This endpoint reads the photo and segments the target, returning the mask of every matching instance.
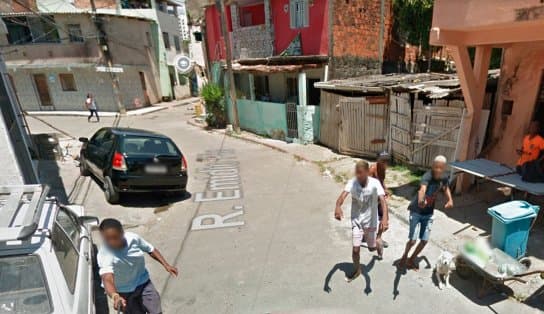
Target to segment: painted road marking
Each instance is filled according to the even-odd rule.
[[[202,215],[198,216],[193,219],[191,230],[203,230],[221,228],[235,227],[244,225],[246,223],[243,221],[226,222],[227,220],[243,215],[243,206],[237,205],[232,208],[237,211],[223,216],[215,214],[210,214]]]
[[[197,172],[206,175],[207,184],[205,191],[196,193],[193,201],[201,203],[207,202],[233,200],[242,198],[241,179],[239,173],[239,163],[236,159],[235,151],[231,149],[228,150],[212,151],[211,150],[197,156],[197,161],[206,161],[206,166],[202,168],[197,169]],[[207,214],[198,216],[193,219],[191,230],[203,230],[220,228],[235,227],[244,225],[244,221],[225,222],[236,217],[243,215],[243,206],[237,205],[232,207],[235,212],[227,214],[223,216],[218,214]]]

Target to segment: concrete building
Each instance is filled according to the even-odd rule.
[[[477,148],[484,144],[482,152],[479,157],[486,157],[499,163],[514,166],[519,156],[516,151],[520,146],[531,120],[538,120],[544,126],[544,3],[540,0],[460,0],[456,1],[436,0],[434,5],[433,24],[429,40],[432,45],[445,46],[452,54],[460,80],[467,109],[467,113],[464,118],[461,142],[465,144],[459,151],[457,159],[464,160],[476,158],[478,153]],[[489,65],[492,48],[503,48],[503,54],[497,100],[491,108],[484,108],[485,82]],[[474,56],[472,61],[468,48],[474,49]],[[484,114],[486,109],[491,110],[489,118]]]
[[[39,182],[36,165],[32,159],[30,151],[33,146],[22,114],[19,106],[18,101],[11,84],[2,56],[0,54],[0,158],[2,161],[2,168],[0,171],[0,185],[4,186],[9,185],[34,184]],[[4,34],[2,30],[3,26],[0,21],[0,34]]]
[[[150,35],[152,39],[157,44],[153,46],[154,53],[158,59],[158,72],[160,84],[160,91],[163,100],[178,99],[184,98],[190,95],[189,86],[185,79],[179,77],[175,64],[175,60],[177,55],[182,53],[182,45],[180,23],[178,16],[178,2],[173,0],[124,0],[120,1],[112,0],[96,0],[95,5],[98,13],[135,17],[136,18],[143,18],[151,20],[152,29]],[[74,0],[74,5],[76,9],[91,10],[90,2],[86,0]]]
[[[298,139],[303,142],[311,142],[319,132],[315,128],[319,119],[320,91],[314,87],[314,83],[334,78],[342,78],[381,73],[384,60],[397,60],[398,56],[390,57],[395,51],[391,36],[392,20],[392,0],[264,0],[260,1],[243,0],[229,3],[225,11],[235,64],[236,86],[243,104],[249,101],[270,102],[276,105],[279,116],[285,112],[285,117],[269,116],[260,118],[266,124],[271,117],[277,122],[274,127],[262,128],[257,132],[270,135],[283,134],[286,139]],[[212,2],[205,10],[206,42],[207,55],[210,65],[225,60],[225,42],[221,32],[220,13]],[[241,117],[245,113],[239,109]],[[249,120],[258,119],[252,116]]]
[[[202,37],[202,31],[200,23],[192,23],[188,26],[189,28],[190,37],[189,46],[189,57],[194,63],[193,73],[190,75],[191,79],[191,92],[193,96],[198,95],[201,89],[208,81],[206,69],[206,62]]]
[[[181,39],[186,42],[190,41],[189,16],[188,18],[188,16],[186,8],[186,0],[180,0],[178,5],[177,8],[177,13],[180,25],[181,35]]]
[[[112,74],[108,68],[104,55],[104,45],[100,45],[97,39],[98,32],[91,13],[78,11],[35,14],[27,10],[22,12],[4,12],[0,14],[7,27],[8,34],[0,38],[1,51],[4,55],[10,78],[14,84],[18,98],[24,110],[83,110],[86,94],[91,93],[95,96],[100,110],[107,111],[119,111],[112,83]],[[103,26],[103,34],[113,62],[114,70],[118,72],[120,97],[122,105],[127,109],[158,102],[164,97],[159,76],[159,66],[158,57],[153,47],[158,45],[158,39],[153,37],[153,21],[143,17],[129,17],[100,13],[95,17]]]

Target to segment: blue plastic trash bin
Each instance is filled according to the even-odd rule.
[[[502,250],[509,255],[515,258],[523,257],[526,254],[527,242],[532,221],[536,217],[539,210],[538,206],[532,205],[524,201],[511,201],[494,206],[488,209],[488,213],[493,217],[492,230],[492,237],[491,241],[493,246]]]

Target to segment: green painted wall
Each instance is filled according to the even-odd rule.
[[[320,137],[320,107],[318,106],[314,106],[315,110],[315,111],[312,118],[313,125],[313,129],[314,139],[313,137],[314,142],[318,142]]]
[[[237,100],[237,105],[241,128],[258,134],[278,139],[285,139],[287,132],[286,107],[284,103],[278,103],[255,101],[243,99]],[[228,112],[231,112],[230,107]]]

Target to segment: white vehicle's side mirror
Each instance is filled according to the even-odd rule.
[[[82,225],[91,226],[98,226],[99,224],[99,218],[95,216],[79,216],[79,221]]]

